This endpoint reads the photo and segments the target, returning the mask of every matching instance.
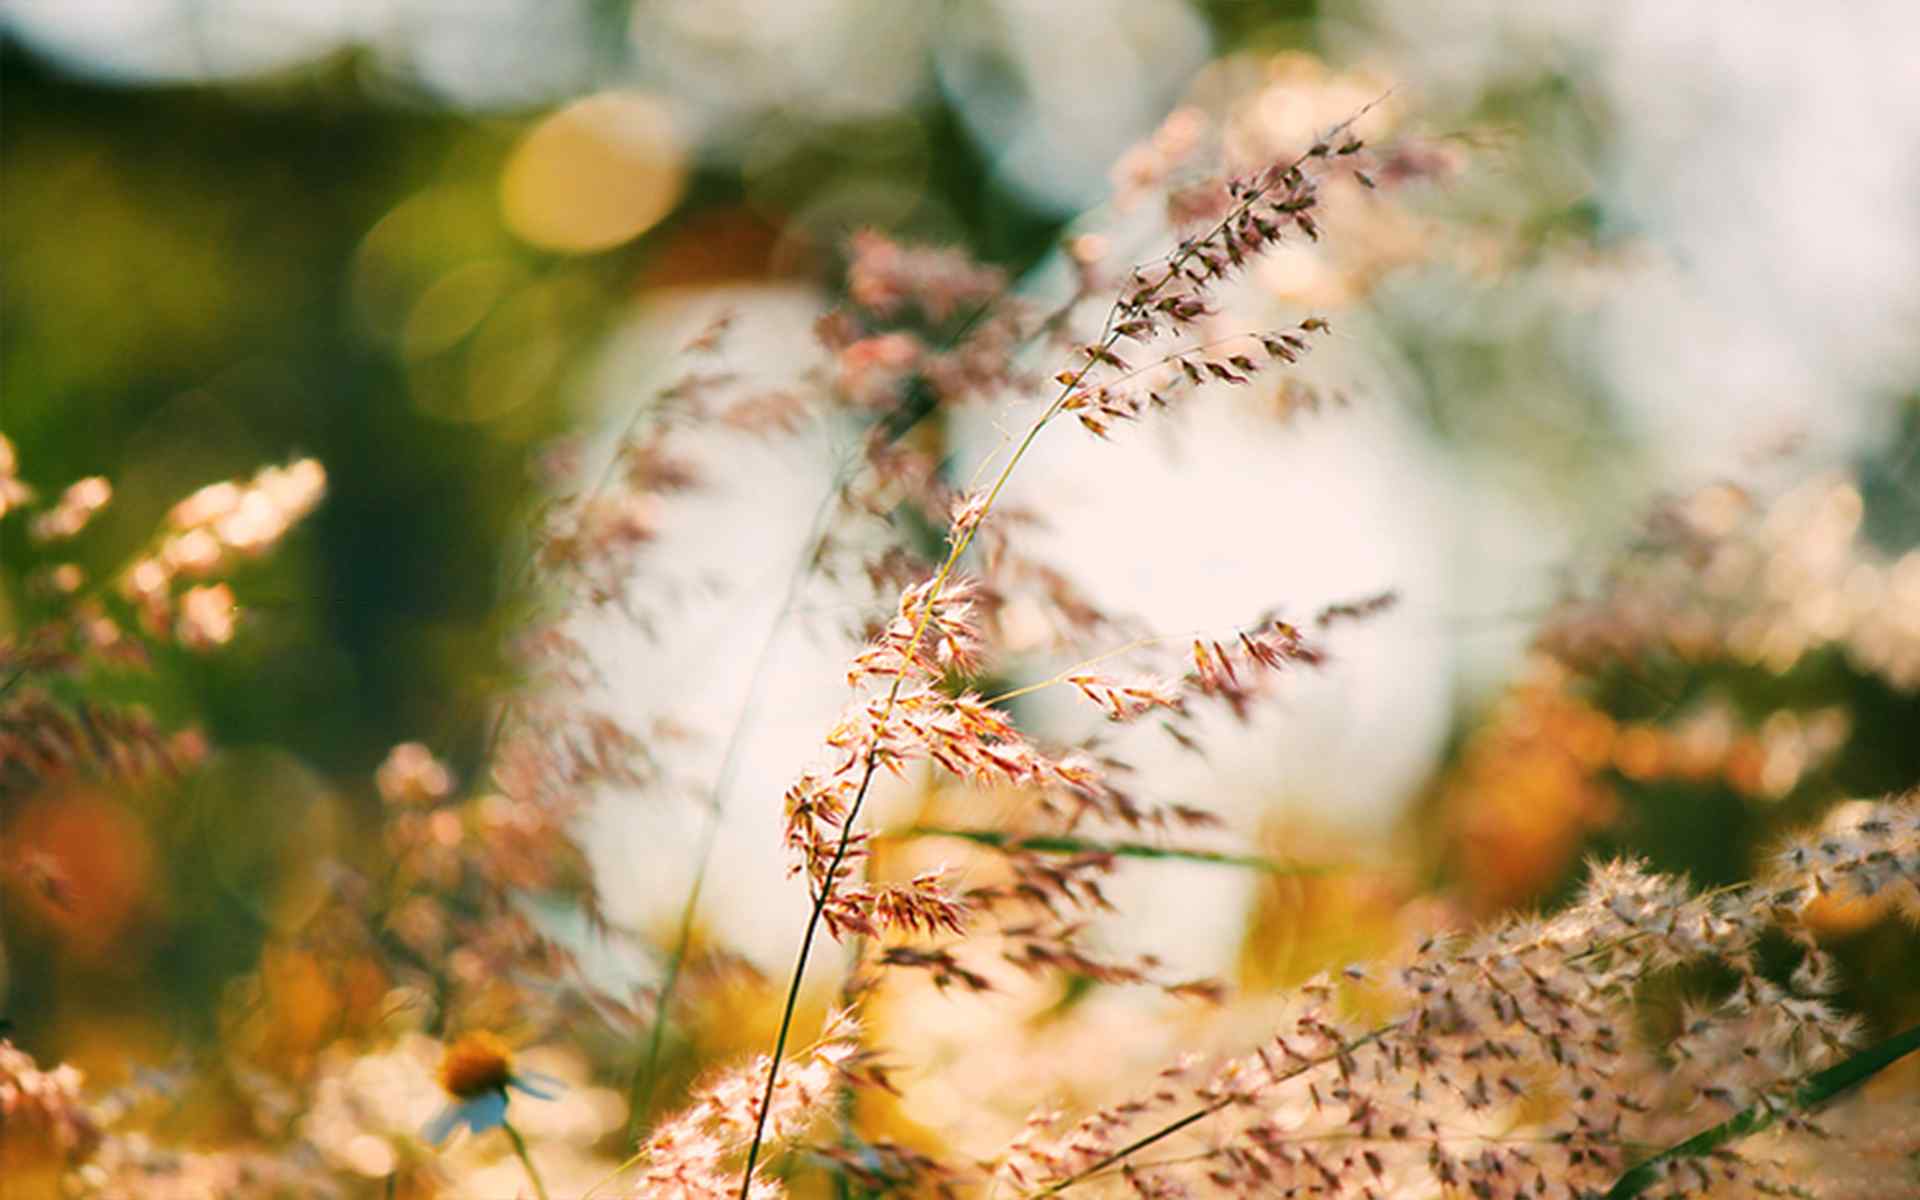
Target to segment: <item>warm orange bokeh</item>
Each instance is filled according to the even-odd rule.
[[[134,814],[99,791],[75,786],[31,801],[20,809],[6,830],[4,878],[18,897],[21,909],[53,931],[67,951],[89,963],[101,963],[123,950],[123,943],[153,905],[154,855],[148,832]]]

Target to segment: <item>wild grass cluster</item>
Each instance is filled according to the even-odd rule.
[[[1341,324],[1332,308],[1246,324],[1248,274],[1274,252],[1328,254],[1356,297],[1392,267],[1359,239],[1461,167],[1452,144],[1416,136],[1387,101],[1320,128],[1258,132],[1183,110],[1116,172],[1121,204],[1159,206],[1172,241],[1138,263],[1096,228],[1067,243],[1071,293],[1042,304],[964,253],[863,232],[845,247],[840,300],[815,326],[822,366],[776,390],[742,383],[728,364],[737,321],[715,321],[682,349],[682,373],[626,416],[611,445],[586,437],[552,447],[513,591],[515,682],[497,695],[478,754],[402,736],[361,785],[379,812],[369,836],[308,867],[301,901],[224,993],[214,1040],[105,1087],[0,1042],[0,1172],[8,1196],[1048,1197],[1364,1197],[1885,1196],[1920,1185],[1911,1001],[1876,996],[1848,937],[1920,917],[1920,800],[1811,786],[1850,751],[1846,703],[1760,715],[1710,688],[1652,712],[1617,701],[1635,679],[1783,674],[1828,649],[1899,697],[1920,685],[1915,562],[1858,543],[1860,496],[1845,479],[1821,480],[1774,505],[1719,487],[1659,515],[1651,538],[1544,623],[1531,661],[1437,785],[1419,834],[1431,874],[1381,873],[1390,901],[1364,961],[1318,960],[1292,978],[1192,979],[1102,934],[1129,921],[1112,885],[1127,870],[1253,871],[1263,909],[1349,886],[1243,840],[1207,802],[1130,768],[1112,735],[1136,727],[1204,755],[1210,728],[1261,713],[1291,675],[1338,669],[1342,637],[1408,602],[1395,580],[1317,611],[1294,612],[1283,595],[1232,629],[1148,630],[1034,552],[1008,488],[1041,438],[1122,439],[1189,406],[1260,395],[1272,420],[1337,421],[1344,389],[1312,359]],[[823,425],[857,446],[795,567],[864,595],[841,715],[792,775],[773,826],[808,910],[794,960],[773,977],[727,949],[699,918],[702,889],[767,888],[713,857],[729,783],[678,776],[664,748],[684,730],[628,726],[596,664],[591,630],[609,621],[651,631],[672,602],[649,587],[680,500],[711,485],[695,445],[788,438]],[[194,491],[120,570],[92,579],[59,553],[113,497],[104,478],[36,497],[0,440],[0,519],[25,523],[35,618],[0,639],[0,864],[9,905],[53,940],[111,940],[110,913],[52,836],[68,806],[141,808],[221,750],[192,728],[160,729],[110,683],[246,637],[247,598],[226,576],[291,535],[328,486],[310,459]],[[698,804],[693,888],[665,929],[625,929],[602,908],[582,815],[609,803]],[[1728,786],[1763,813],[1743,877],[1703,886],[1632,854],[1634,819],[1652,783]],[[648,964],[641,987],[612,990],[540,914],[558,907]],[[1044,689],[1076,697],[1103,717],[1097,737],[1063,742],[1016,703]],[[955,461],[944,423],[965,410],[1000,412],[1005,439],[983,462]],[[191,1098],[225,1115],[170,1142],[166,1113]]]

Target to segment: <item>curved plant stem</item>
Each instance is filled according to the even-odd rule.
[[[1035,1200],[1059,1194],[1118,1165],[1136,1153],[1207,1119],[1231,1106],[1242,1098],[1239,1093],[1231,1093],[1196,1109],[1116,1150],[1080,1171],[1046,1185],[1029,1195]],[[1337,1061],[1402,1027],[1406,1022],[1402,1020],[1383,1025],[1325,1054],[1302,1062],[1273,1078],[1274,1083],[1282,1083]]]
[[[748,1200],[800,990],[813,945],[879,761],[877,740],[868,749],[860,784],[843,820],[835,851],[813,903],[791,978],[756,1122],[742,1174],[739,1198]],[[1089,373],[1112,349],[1122,336],[1114,323],[1123,303],[1118,298],[1110,308],[1101,334],[1084,364],[1064,374],[1059,392],[1026,430],[983,497],[977,519],[953,536],[950,551],[931,583],[902,658],[910,664],[946,584],[1014,472],[1043,429],[1058,415]],[[1326,150],[1319,144],[1285,168],[1270,172],[1268,182],[1247,192],[1205,236],[1186,241],[1166,259],[1163,271],[1153,283],[1125,292],[1127,301],[1140,309],[1178,278],[1189,260],[1266,195],[1275,183]],[[885,730],[905,679],[905,666],[890,685],[874,729]],[[1380,101],[1375,100],[1325,134],[1328,139],[1355,122]]]
[[[532,1160],[523,1137],[510,1121],[502,1121],[502,1127],[507,1134],[519,1159],[523,1166],[532,1184],[537,1200],[550,1200],[544,1184]]]
[[[623,1142],[633,1145],[654,1091],[669,1009],[685,963],[698,906],[744,743],[758,701],[767,665],[810,572],[809,566],[843,477],[839,472],[819,505],[789,580],[786,593],[757,653],[743,706],[730,734],[698,843],[694,875],[678,920],[675,942],[655,1005],[646,1054],[634,1074],[629,1090],[629,1113]]]
[[[626,1144],[634,1144],[655,1086],[667,1015],[679,982],[697,908],[745,738],[767,662],[787,619],[797,610],[800,592],[817,560],[817,550],[834,500],[859,466],[857,457],[841,464],[820,504],[789,580],[787,592],[756,658],[746,699],[731,732],[698,846],[693,880],[680,914],[674,946],[655,1006],[647,1051],[630,1085],[629,1114],[624,1136]],[[909,404],[880,420],[888,442],[899,440],[929,409]],[[944,341],[950,347],[964,338],[1003,298],[997,296],[981,302]],[[1049,317],[1048,324],[1065,317],[1070,304]],[[621,1172],[638,1161],[638,1153],[621,1166]]]
[[[740,1200],[748,1200],[754,1172],[764,1138],[765,1129],[803,978],[834,882],[850,848],[851,839],[878,764],[877,743],[868,749],[861,782],[843,820],[835,851],[813,903],[791,977],[753,1136],[742,1175]],[[911,661],[949,578],[1012,475],[1040,433],[1060,411],[1099,358],[1091,355],[1087,362],[1069,375],[1058,394],[1030,425],[987,490],[979,518],[953,538],[950,551],[933,580],[902,658]],[[1138,294],[1141,301],[1151,298],[1175,278],[1193,249],[1208,239],[1202,239],[1171,259],[1161,279]],[[905,679],[905,669],[893,678],[875,728],[885,729]],[[1118,340],[1111,312],[1098,347],[1109,351]],[[1221,229],[1235,217],[1243,206],[1223,220]]]
[[[1105,841],[1069,836],[1025,835],[992,829],[976,829],[934,826],[913,826],[884,836],[895,840],[946,837],[992,848],[1058,854],[1094,854],[1128,858],[1172,860],[1245,868],[1283,876],[1310,876],[1332,874],[1342,869],[1336,866],[1292,864],[1262,856],[1160,846],[1134,841]]]
[[[789,986],[753,1136],[742,1175],[740,1200],[747,1200],[759,1154],[804,974],[835,880],[849,850],[854,830],[878,765],[877,744],[869,748],[860,784],[843,820],[833,856],[813,902]],[[976,522],[954,538],[948,555],[933,580],[903,657],[910,661],[932,617],[936,604],[960,557],[965,553],[981,523]],[[1059,412],[1067,396],[1093,364],[1091,360],[1035,420],[999,472],[984,501],[982,521],[1013,472],[1042,429]],[[894,677],[875,728],[885,728],[905,679],[905,669]]]

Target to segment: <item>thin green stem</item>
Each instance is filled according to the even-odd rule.
[[[1103,662],[1149,646],[1176,640],[1176,635],[1161,635],[1138,638],[1126,644],[1081,661],[1049,678],[1000,693],[984,701],[987,706],[998,707],[1009,701],[1066,683],[1070,676],[1084,672]]]
[[[510,1139],[516,1154],[523,1166],[531,1182],[538,1200],[550,1200],[544,1184],[532,1160],[524,1139],[511,1122],[503,1119],[502,1127]]]
[[[1104,662],[1145,648],[1204,636],[1202,630],[1189,634],[1165,634],[1145,636],[1082,660],[1047,678],[999,693],[983,701],[987,706],[998,707],[1009,701],[1066,684],[1073,676],[1084,673]]]
[[[1133,1155],[1211,1117],[1244,1098],[1236,1091],[1204,1105],[1112,1152],[1080,1171],[1049,1184],[1030,1194],[1031,1200],[1057,1195],[1118,1165]],[[1283,1083],[1340,1060],[1357,1050],[1401,1028],[1406,1022],[1402,1020],[1383,1025],[1323,1055],[1304,1061],[1293,1068],[1272,1077],[1272,1084]]]
[[[1277,875],[1304,876],[1331,874],[1342,868],[1320,865],[1291,864],[1260,856],[1162,846],[1130,841],[1105,841],[1068,836],[1046,835],[1026,835],[991,829],[972,829],[932,826],[913,826],[884,837],[898,840],[935,837],[953,838],[996,849],[1057,854],[1096,854],[1127,858],[1171,860],[1246,868]]]
[[[627,1145],[635,1144],[642,1119],[651,1104],[670,1006],[681,977],[704,884],[749,727],[773,650],[810,572],[816,546],[845,472],[842,468],[820,502],[789,579],[786,592],[757,654],[742,709],[731,730],[696,852],[696,869],[679,917],[674,946],[655,1005],[646,1054],[630,1083],[629,1112],[624,1138]]]

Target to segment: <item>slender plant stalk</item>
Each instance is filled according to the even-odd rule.
[[[1333,873],[1340,868],[1327,866],[1288,864],[1261,856],[1156,846],[1148,843],[1126,841],[1112,842],[1065,836],[1030,836],[989,829],[969,829],[929,826],[914,826],[886,836],[895,839],[943,837],[958,839],[997,849],[1012,849],[1060,854],[1099,854],[1130,858],[1184,861],[1245,868],[1283,876],[1309,876]]]
[[[819,505],[789,580],[786,593],[756,656],[744,704],[730,734],[698,844],[695,871],[679,917],[675,942],[656,1002],[646,1053],[630,1084],[629,1113],[624,1136],[625,1144],[634,1145],[655,1085],[669,1007],[680,980],[704,883],[752,714],[755,709],[768,662],[808,575],[815,547],[841,481],[838,475]]]
[[[858,464],[849,461],[837,473],[817,512],[789,581],[787,594],[758,654],[745,704],[731,731],[697,851],[693,881],[681,911],[674,948],[656,1003],[647,1051],[630,1086],[629,1114],[624,1139],[629,1144],[636,1142],[640,1119],[651,1097],[662,1047],[667,1013],[678,986],[704,880],[709,867],[747,725],[766,664],[779,633],[796,608],[800,588],[810,575],[823,525],[833,499]],[[980,303],[944,341],[949,346],[959,343],[1000,300],[999,296]],[[908,418],[904,407],[888,418],[888,441],[897,441],[926,413],[913,411]],[[1039,328],[1044,329],[1068,315],[1071,303],[1050,316]],[[620,1167],[616,1174],[640,1160],[638,1152]]]
[[[696,864],[688,895],[681,909],[674,946],[656,1002],[646,1051],[629,1086],[629,1115],[623,1139],[630,1145],[636,1141],[641,1119],[650,1102],[663,1046],[666,1017],[680,980],[701,893],[727,799],[740,748],[766,661],[786,620],[794,610],[800,588],[810,574],[814,549],[833,496],[845,482],[847,472],[842,468],[818,511],[789,582],[787,595],[758,653],[742,715],[733,726],[695,856]],[[649,409],[637,408],[616,441],[615,450],[587,495],[590,500],[610,483],[621,456],[620,449]],[[1000,300],[996,297],[980,303],[944,341],[950,346],[962,340]],[[1067,319],[1078,297],[1049,314],[1028,337],[1056,328]],[[492,724],[484,757],[489,759],[503,731],[507,710],[504,706]],[[889,442],[906,434],[913,421],[902,421],[897,411],[887,429]],[[638,1153],[621,1165],[616,1174],[640,1160]],[[532,564],[531,552],[522,564],[523,571]],[[1206,347],[1189,347],[1185,353]],[[925,413],[914,412],[913,420]]]
[[[1231,1093],[1196,1109],[1112,1152],[1081,1171],[1049,1184],[1029,1194],[1032,1200],[1057,1195],[1118,1165],[1134,1154],[1209,1118],[1231,1106],[1241,1098],[1238,1093]],[[1406,1022],[1402,1020],[1383,1025],[1325,1054],[1300,1063],[1291,1069],[1273,1077],[1273,1084],[1283,1083],[1336,1061],[1404,1026]]]
[[[629,1114],[624,1137],[628,1144],[635,1143],[641,1118],[652,1096],[667,1016],[680,979],[698,905],[745,738],[765,669],[780,633],[797,606],[800,591],[811,574],[817,548],[834,499],[859,464],[852,457],[837,470],[816,511],[788,581],[786,593],[756,657],[745,702],[731,730],[695,856],[696,864],[689,892],[683,903],[668,968],[655,1004],[647,1051],[630,1085]],[[947,340],[949,346],[965,336],[992,307],[998,298],[980,303]],[[889,430],[890,442],[906,434],[910,423]],[[621,1169],[639,1161],[636,1154]],[[610,467],[601,484],[611,477]]]
[[[878,765],[877,744],[869,748],[860,783],[843,821],[834,854],[812,905],[795,966],[792,973],[753,1136],[743,1170],[740,1199],[748,1200],[753,1174],[764,1139],[766,1125],[806,967],[836,878],[850,847],[852,835]],[[999,472],[984,501],[981,519],[961,532],[932,582],[902,660],[910,661],[930,620],[947,580],[1013,472],[1042,429],[1059,410],[1081,378],[1094,364],[1090,359],[1035,420]],[[905,664],[890,686],[875,729],[885,729],[905,679]],[[1108,345],[1116,336],[1108,334]]]
[[[739,1200],[748,1199],[803,977],[837,874],[847,855],[855,827],[878,765],[878,744],[869,747],[860,784],[844,818],[835,851],[814,901],[791,978],[755,1127],[742,1175]],[[1121,336],[1113,321],[1121,306],[1118,299],[1109,311],[1103,334],[1088,361],[1068,375],[1057,395],[1030,425],[987,490],[977,519],[953,538],[951,548],[931,584],[902,658],[910,663],[948,580],[1016,469],[1041,432],[1061,410],[1104,353],[1110,352]],[[1187,242],[1167,258],[1165,270],[1153,284],[1128,294],[1135,304],[1143,306],[1176,278],[1188,260],[1270,190],[1271,182],[1243,197],[1207,235]],[[889,687],[875,729],[885,729],[905,680],[905,665]],[[1297,158],[1288,169],[1273,172],[1268,179],[1277,181],[1310,159],[1312,151]],[[1334,133],[1352,124],[1366,109],[1336,126]]]
[[[544,1184],[533,1162],[523,1137],[510,1121],[502,1120],[502,1127],[507,1134],[519,1159],[523,1166],[532,1184],[537,1200],[550,1200]]]

